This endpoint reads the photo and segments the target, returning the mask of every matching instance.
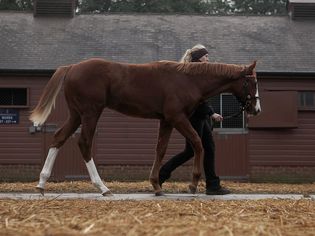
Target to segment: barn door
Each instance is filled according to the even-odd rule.
[[[84,179],[89,178],[88,173],[77,143],[79,138],[81,129],[80,130],[80,126],[75,133],[70,137],[62,147],[59,152],[54,166],[52,172],[51,179],[57,181],[65,180],[69,180]],[[68,115],[68,111],[65,100],[63,94],[62,90],[57,98],[56,106],[46,123],[42,128],[44,139],[44,153],[45,153],[43,161],[44,162],[53,138],[55,131],[60,128],[66,120]],[[93,149],[91,153],[94,153]]]
[[[215,123],[215,128],[213,134],[216,146],[216,169],[218,175],[230,179],[247,179],[249,175],[249,167],[247,141],[248,137],[246,127],[246,120],[243,113],[230,119],[223,119],[223,121],[219,123]],[[216,112],[223,115],[224,118],[228,116],[239,112],[239,103],[235,97],[231,94],[223,93],[210,99],[211,104]]]
[[[247,141],[248,137],[246,133],[240,134],[242,133],[220,133],[214,132],[214,136],[216,147],[216,165],[217,175],[223,178],[232,179],[247,179],[249,175],[249,169],[248,152]]]

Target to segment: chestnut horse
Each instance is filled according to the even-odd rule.
[[[258,93],[258,88],[255,70],[256,62],[249,65],[239,65],[212,63],[182,63],[167,61],[162,61],[145,64],[131,64],[110,62],[102,59],[90,59],[79,63],[58,68],[46,86],[36,107],[32,112],[30,119],[36,125],[40,125],[45,122],[51,111],[58,93],[63,85],[65,96],[69,110],[69,117],[62,127],[56,132],[41,173],[38,188],[44,195],[44,186],[51,173],[54,162],[60,148],[81,124],[81,135],[78,142],[79,147],[87,167],[92,183],[100,190],[103,195],[111,195],[110,191],[103,183],[98,173],[91,154],[92,141],[98,120],[104,108],[106,107],[131,116],[160,120],[158,139],[156,149],[156,156],[150,174],[150,181],[157,196],[162,194],[158,176],[161,162],[165,154],[171,133],[173,128],[177,129],[181,134],[191,142],[195,153],[192,182],[189,186],[191,192],[195,193],[201,174],[201,159],[203,155],[203,148],[200,138],[189,122],[190,116],[199,103],[210,97],[223,92],[231,92],[238,98],[247,113],[255,115],[261,111]]]

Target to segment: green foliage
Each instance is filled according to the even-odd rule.
[[[235,4],[233,7],[234,12],[238,12],[256,15],[269,15],[286,14],[286,0],[235,0]]]
[[[108,12],[110,8],[112,1],[110,0],[82,0],[78,2],[78,8],[80,12],[93,13],[101,13]]]
[[[23,11],[32,10],[33,8],[33,0],[0,0],[0,10],[16,10]]]
[[[174,13],[210,15],[231,15],[235,14],[250,15],[269,15],[286,14],[286,0],[109,0],[105,1],[97,0],[79,0],[79,13],[95,13],[118,12],[156,13]]]
[[[260,15],[273,15],[286,14],[286,4],[287,0],[77,0],[77,11],[79,14],[90,13],[98,14],[114,12],[118,12],[149,13],[167,13],[171,14],[174,13],[189,14],[212,15]],[[33,0],[0,0],[0,10],[32,10],[33,6]]]

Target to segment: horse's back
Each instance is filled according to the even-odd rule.
[[[166,100],[166,97],[174,95],[178,89],[178,86],[182,86],[183,82],[183,78],[175,70],[174,63],[170,62],[154,62],[143,64],[133,64],[113,62],[102,59],[90,59],[74,65],[71,68],[65,82],[65,92],[68,103],[75,103],[77,107],[86,104],[86,106],[92,106],[99,104],[129,115],[144,117],[161,117],[162,110]]]

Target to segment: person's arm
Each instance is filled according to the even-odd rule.
[[[211,116],[211,118],[217,122],[221,122],[223,119],[223,118],[220,114],[216,113],[213,113]]]
[[[209,102],[206,103],[208,108],[208,113],[211,118],[212,119],[217,122],[221,122],[223,119],[224,118],[220,115],[221,114],[215,113],[213,108]]]

